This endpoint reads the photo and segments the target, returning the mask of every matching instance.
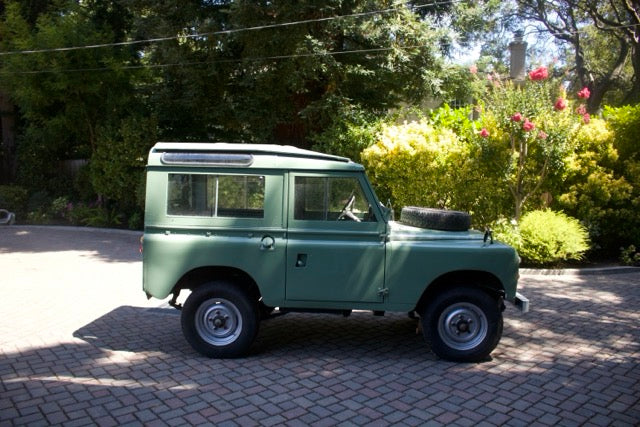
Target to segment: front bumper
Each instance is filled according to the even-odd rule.
[[[518,292],[517,291],[514,300],[512,301],[515,306],[523,313],[527,313],[529,310],[529,299],[527,298],[523,295]]]

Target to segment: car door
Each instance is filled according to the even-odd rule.
[[[380,216],[374,197],[362,174],[320,174],[291,173],[289,179],[289,198],[286,265],[286,299],[289,304],[304,307],[320,307],[323,302],[374,303],[383,301],[384,293],[385,237],[386,225]]]

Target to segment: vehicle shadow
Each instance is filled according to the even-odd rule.
[[[312,355],[333,358],[362,358],[383,356],[387,359],[415,357],[421,360],[436,360],[417,328],[417,320],[396,313],[376,318],[369,312],[356,312],[346,318],[340,315],[324,314],[291,313],[262,321],[258,335],[248,357],[281,357],[285,355],[296,358]],[[172,308],[146,308],[122,306],[75,331],[73,336],[95,346],[114,351],[180,353],[189,357],[200,357],[187,343],[183,337],[180,324],[179,312]]]

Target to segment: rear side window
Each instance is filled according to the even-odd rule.
[[[264,176],[248,175],[214,175],[192,174],[168,174],[168,199],[167,214],[179,216],[257,218],[264,218],[264,205],[265,181]]]

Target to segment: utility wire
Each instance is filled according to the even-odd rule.
[[[370,16],[375,15],[389,13],[397,11],[397,7],[387,9],[321,18],[296,21],[233,29],[202,33],[162,37],[139,40],[135,40],[78,46],[42,49],[24,50],[16,51],[0,52],[0,56],[42,53],[61,52],[109,47],[126,46],[140,44],[150,43],[189,38],[198,38],[221,35],[227,35],[242,32],[286,27],[305,24],[321,22],[326,22],[339,19]],[[422,5],[410,6],[415,10],[433,6],[438,6],[457,3],[465,0],[444,0]],[[395,6],[405,6],[410,4],[410,2],[399,3]]]
[[[566,35],[585,34],[588,32],[583,29],[574,30],[556,31],[554,32],[550,31],[546,28],[541,28],[535,31],[529,31],[524,35],[532,35],[547,34],[553,36],[562,35]],[[603,27],[599,27],[593,26],[598,30],[611,30],[631,28],[640,26],[640,24],[626,24],[628,25],[608,26]]]
[[[202,65],[222,63],[253,62],[268,60],[276,60],[308,57],[321,56],[335,56],[351,54],[374,53],[382,52],[397,49],[413,49],[425,47],[428,45],[416,45],[414,46],[398,46],[382,48],[361,49],[333,52],[280,55],[264,57],[254,57],[235,59],[220,59],[209,61],[194,61],[174,63],[132,65],[116,67],[102,67],[69,69],[57,69],[24,71],[0,71],[0,75],[26,75],[41,74],[60,73],[67,72],[71,73],[76,72],[92,72],[122,70],[149,69],[196,65]]]

